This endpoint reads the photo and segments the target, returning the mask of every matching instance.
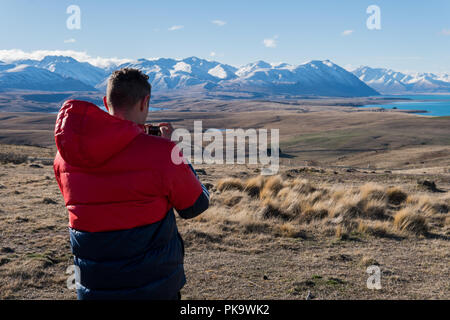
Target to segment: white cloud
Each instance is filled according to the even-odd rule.
[[[209,55],[211,58],[215,58],[215,59],[219,58],[223,58],[225,55],[224,53],[213,51],[211,51]]]
[[[213,20],[212,23],[217,25],[218,26],[223,26],[227,23],[225,21],[219,20]]]
[[[170,31],[174,31],[179,30],[184,28],[184,26],[182,25],[175,25],[167,29]]]
[[[275,48],[277,45],[276,38],[277,40],[278,36],[274,36],[273,38],[268,38],[263,40],[263,43],[265,47],[271,48]]]
[[[64,40],[64,43],[74,43],[77,41],[73,38],[68,39]]]
[[[441,32],[441,34],[446,36],[450,36],[450,29],[443,29]]]
[[[355,30],[346,30],[342,32],[341,35],[343,36],[347,36],[351,35],[354,31]]]
[[[41,60],[47,55],[62,56],[69,56],[81,62],[88,62],[93,65],[99,67],[107,67],[114,64],[120,64],[132,61],[131,59],[124,59],[113,57],[114,58],[93,57],[89,55],[85,52],[76,51],[72,50],[37,50],[30,52],[26,52],[22,50],[18,49],[12,49],[8,50],[0,50],[0,60],[8,63],[11,62],[24,59]]]

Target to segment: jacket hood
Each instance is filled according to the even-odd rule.
[[[91,103],[77,100],[69,100],[64,103],[58,114],[55,127],[55,140],[57,148],[62,158],[71,165],[81,167],[97,167],[125,148],[135,137],[144,131],[144,126],[136,123],[113,116]]]

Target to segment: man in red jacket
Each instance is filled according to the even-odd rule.
[[[54,172],[69,214],[69,232],[74,259],[77,294],[79,299],[179,299],[179,291],[186,283],[183,265],[184,247],[182,239],[178,232],[173,208],[183,218],[192,218],[209,208],[209,193],[199,180],[192,167],[184,162],[172,161],[172,153],[182,155],[170,138],[172,127],[166,123],[161,125],[161,137],[146,134],[144,124],[147,117],[151,91],[148,76],[135,69],[124,69],[113,72],[108,80],[107,95],[103,101],[109,113],[88,102],[73,100],[65,101],[58,114],[55,129],[55,139],[58,151],[54,161]]]

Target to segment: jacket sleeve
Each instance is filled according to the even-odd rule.
[[[57,181],[58,186],[62,195],[64,195],[63,193],[63,189],[60,176],[59,165],[60,157],[59,152],[58,152],[55,157],[53,167],[54,172],[56,181]]]
[[[168,160],[168,166],[162,181],[163,185],[170,203],[177,211],[182,218],[187,219],[194,218],[209,208],[209,192],[200,182],[196,173],[192,166],[183,158],[179,148],[171,141],[171,153],[179,155],[180,158],[185,160],[178,164],[174,162],[172,158]]]

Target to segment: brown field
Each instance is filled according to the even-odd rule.
[[[309,291],[317,299],[450,299],[450,215],[450,117],[427,117],[392,111],[380,112],[362,111],[347,101],[298,101],[291,104],[259,101],[200,101],[190,100],[158,104],[165,109],[148,115],[151,122],[172,121],[175,127],[192,128],[193,120],[203,120],[203,128],[279,128],[282,154],[279,176],[262,177],[256,165],[195,165],[203,182],[207,183],[212,193],[210,210],[190,221],[178,219],[179,228],[186,245],[185,267],[188,283],[182,291],[184,299],[304,299]],[[53,175],[52,161],[55,151],[52,132],[56,114],[0,112],[0,299],[76,299],[75,292],[66,288],[66,270],[72,263],[67,227],[67,213]],[[381,270],[382,290],[369,290],[366,286],[367,276],[366,267],[377,264]]]

